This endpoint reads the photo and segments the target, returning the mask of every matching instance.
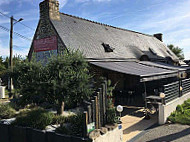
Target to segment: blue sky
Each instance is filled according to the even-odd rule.
[[[173,44],[182,48],[183,48],[186,59],[190,59],[190,0],[125,0],[60,0],[60,11],[69,14],[74,15],[107,24],[136,31],[145,33],[150,34],[159,33],[163,33],[164,39],[165,44]],[[10,16],[13,15],[15,19],[23,18],[22,23],[32,28],[33,30],[26,27],[19,23],[14,25],[14,31],[31,39],[32,39],[39,19],[39,3],[43,0],[0,0],[0,11]],[[14,39],[13,44],[15,45],[13,50],[15,55],[20,55],[24,56],[27,55],[31,44],[31,41],[26,40],[14,35]],[[4,57],[9,55],[9,33],[1,29],[0,30],[0,56]],[[0,14],[0,26],[3,26],[7,28],[10,28],[9,22],[8,18]]]

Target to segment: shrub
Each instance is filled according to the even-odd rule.
[[[183,107],[181,106],[183,105],[177,105],[176,110],[178,112],[183,113],[184,111]]]
[[[39,129],[45,129],[46,126],[51,124],[53,120],[53,116],[54,116],[52,113],[48,112],[45,110],[41,108],[35,108],[35,109],[28,111],[24,111],[19,114],[13,124],[14,125],[26,127],[29,127]]]
[[[107,111],[107,122],[108,124],[112,124],[117,122],[117,119],[115,107],[110,107],[112,108],[108,108]]]
[[[64,123],[66,118],[64,116],[58,115],[56,115],[53,117],[52,124],[63,124]]]
[[[84,128],[83,121],[83,114],[79,114],[75,115],[69,116],[65,118],[65,123],[66,121],[67,125],[62,125],[58,128],[56,130],[57,133],[72,135],[78,136],[82,136],[83,132],[83,126]]]
[[[6,119],[14,117],[16,113],[16,110],[11,107],[10,104],[0,104],[0,119]]]
[[[168,117],[168,121],[169,120],[174,123],[186,124],[190,125],[190,99],[189,99],[182,104],[183,105],[179,105],[176,107],[176,111],[172,112],[170,116]]]

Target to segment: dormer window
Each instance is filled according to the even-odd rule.
[[[158,55],[157,54],[154,49],[150,48],[149,47],[149,51],[154,55]]]
[[[109,44],[102,43],[102,45],[104,48],[105,52],[113,52],[114,48],[112,46],[111,48]]]

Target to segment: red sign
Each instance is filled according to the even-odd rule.
[[[57,37],[55,36],[51,36],[51,37],[40,39],[34,40],[34,52],[48,51],[51,50],[57,50]]]

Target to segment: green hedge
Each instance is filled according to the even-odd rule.
[[[172,122],[173,123],[177,123],[190,125],[190,99],[189,99],[186,101],[181,105],[179,105],[176,107],[176,111],[172,112],[170,116],[169,115],[168,120]]]
[[[34,109],[33,109],[29,111],[28,110],[26,111],[21,112],[16,118],[16,119],[13,123],[13,125],[21,126],[25,127],[29,127],[39,129],[45,129],[46,126],[51,124],[53,120],[54,114],[51,113],[41,108],[36,108]]]
[[[12,105],[6,104],[0,104],[0,119],[8,119],[14,117],[16,113],[16,110],[12,107],[10,106]]]

